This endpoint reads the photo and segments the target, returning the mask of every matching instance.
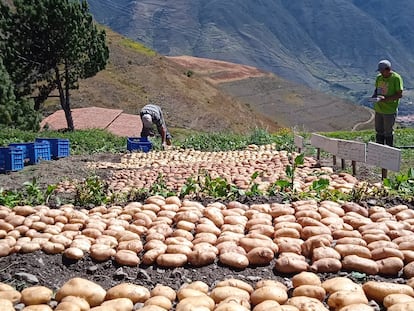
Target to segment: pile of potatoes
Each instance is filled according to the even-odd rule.
[[[257,171],[262,174],[253,181],[258,184],[260,190],[266,191],[272,183],[280,179],[287,179],[285,171],[287,165],[292,165],[292,160],[297,156],[296,152],[291,154],[286,151],[277,151],[275,144],[261,146],[251,145],[246,150],[222,152],[204,152],[191,149],[180,150],[174,149],[163,151],[155,151],[147,153],[137,152],[124,155],[120,163],[97,162],[89,165],[95,169],[104,168],[112,168],[117,169],[108,181],[112,192],[128,192],[132,189],[149,188],[154,182],[161,173],[168,188],[179,192],[189,177],[194,178],[203,174],[200,172],[208,172],[212,178],[220,177],[242,189],[247,189],[250,185],[252,174]],[[304,165],[296,169],[294,187],[298,191],[307,192],[314,181],[320,178],[326,178],[330,183],[329,188],[347,192],[351,191],[359,181],[348,173],[334,174],[332,168],[328,167],[316,168],[317,161],[311,157],[305,157]],[[73,191],[74,187],[67,183],[61,183],[58,191]]]
[[[236,201],[226,203],[214,202],[205,206],[199,202],[171,197],[152,196],[142,202],[131,202],[125,206],[100,206],[89,209],[76,209],[71,205],[65,205],[56,210],[45,206],[18,206],[13,209],[0,206],[0,257],[16,252],[27,253],[41,250],[49,254],[61,254],[73,260],[81,259],[87,254],[97,261],[114,260],[121,265],[138,266],[141,262],[146,265],[156,264],[163,267],[179,267],[190,264],[196,267],[204,266],[219,261],[225,265],[240,269],[252,266],[274,265],[275,272],[288,274],[310,271],[320,273],[330,272],[335,273],[341,270],[356,271],[372,275],[379,274],[389,276],[395,276],[402,272],[407,278],[414,276],[414,211],[405,205],[398,205],[388,208],[373,206],[368,209],[352,202],[340,204],[332,201],[303,200],[290,203],[270,203],[246,205]]]
[[[0,310],[5,311],[14,311],[17,306],[23,311],[130,311],[134,310],[161,311],[171,310],[182,311],[269,311],[375,311],[370,301],[374,301],[378,305],[384,306],[388,311],[404,311],[413,310],[414,304],[414,279],[408,280],[407,284],[397,284],[388,282],[368,281],[361,285],[343,277],[335,277],[322,281],[317,274],[310,272],[302,272],[292,277],[290,286],[276,280],[264,279],[259,281],[252,285],[240,279],[230,278],[219,281],[212,287],[202,281],[194,281],[182,284],[178,290],[162,284],[158,284],[151,289],[132,283],[121,283],[107,290],[92,281],[76,277],[69,280],[54,293],[51,289],[41,285],[28,287],[19,292],[8,284],[0,283]]]
[[[338,203],[331,201],[306,200],[289,203],[270,203],[246,205],[236,201],[227,203],[213,202],[205,206],[199,202],[171,196],[166,198],[154,195],[143,202],[131,202],[125,206],[100,206],[89,209],[77,209],[71,205],[65,205],[56,210],[43,205],[37,206],[0,207],[0,256],[6,256],[15,252],[28,253],[41,250],[49,254],[61,254],[72,260],[82,259],[87,254],[96,261],[106,261],[112,259],[122,265],[132,266],[156,264],[168,268],[179,267],[189,264],[195,267],[204,266],[218,261],[224,265],[239,269],[254,266],[272,265],[276,273],[292,274],[307,271],[318,273],[335,273],[341,270],[357,271],[371,275],[398,276],[401,272],[406,278],[414,277],[414,236],[413,232],[414,212],[405,205],[397,205],[387,209],[379,206],[364,207],[352,202]]]

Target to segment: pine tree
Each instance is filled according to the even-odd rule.
[[[34,109],[39,110],[43,102],[50,96],[53,91],[57,90],[61,106],[65,113],[68,129],[74,131],[74,126],[70,106],[70,90],[78,88],[79,80],[91,77],[104,68],[109,57],[109,51],[105,41],[106,35],[104,30],[99,30],[94,22],[86,1],[66,0],[14,0],[12,9],[6,5],[1,5],[1,13],[0,34],[3,33],[4,49],[4,63],[14,83],[16,97],[35,96]]]

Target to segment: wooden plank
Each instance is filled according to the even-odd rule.
[[[401,150],[397,148],[392,147],[385,145],[369,142],[367,148],[367,154],[366,163],[372,165],[373,165],[396,172],[399,172],[401,163]]]
[[[312,133],[311,136],[311,143],[314,147],[319,148],[334,155],[337,155],[338,149],[338,140],[336,139],[326,137],[318,134]]]
[[[337,156],[341,158],[342,159],[355,161],[360,162],[366,162],[366,144],[362,142],[351,141],[347,140],[338,139],[338,151]]]
[[[302,149],[304,148],[304,137],[295,134],[294,137],[294,143],[297,148]]]

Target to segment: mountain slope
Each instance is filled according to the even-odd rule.
[[[306,129],[312,131],[327,131],[345,129],[351,129],[354,124],[369,120],[370,112],[364,108],[353,105],[349,102],[284,80],[271,73],[249,66],[200,58],[178,57],[165,57],[108,29],[107,40],[110,51],[109,63],[106,69],[100,72],[94,77],[81,81],[79,90],[73,91],[71,99],[73,108],[90,107],[94,106],[98,107],[122,109],[125,113],[137,114],[142,106],[150,102],[155,102],[162,106],[168,124],[171,128],[213,132],[225,131],[246,132],[256,127],[266,128],[271,132],[281,127]],[[50,112],[60,109],[56,99],[47,101],[47,108]]]
[[[414,54],[414,35],[411,28],[414,12],[414,2],[409,0],[394,2],[383,0],[312,0],[296,1],[286,0],[264,1],[232,0],[225,1],[193,0],[178,0],[173,3],[159,0],[115,0],[89,0],[91,11],[98,21],[125,35],[154,49],[161,54],[172,56],[187,55],[222,60],[249,65],[274,73],[284,78],[327,93],[332,93],[360,104],[365,104],[364,99],[371,94],[376,65],[379,59],[388,58],[392,61],[394,69],[404,76],[406,89],[414,86]],[[411,108],[405,105],[414,99],[408,91],[402,101],[401,114],[407,114]]]

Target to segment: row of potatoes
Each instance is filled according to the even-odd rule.
[[[342,269],[372,274],[395,276],[402,272],[406,278],[414,277],[414,243],[413,236],[414,212],[405,205],[397,205],[388,209],[378,206],[366,208],[352,202],[338,203],[330,201],[317,202],[313,200],[298,201],[290,203],[271,203],[246,205],[235,201],[227,203],[214,202],[205,206],[198,202],[171,197],[154,196],[146,199],[144,203],[132,202],[125,206],[101,206],[88,210],[79,210],[69,204],[58,209],[52,209],[46,206],[18,206],[13,209],[0,206],[0,257],[18,252],[27,253],[41,250],[49,254],[62,254],[68,258],[78,260],[89,254],[94,260],[103,261],[113,259],[121,265],[137,266],[141,263],[148,265],[157,264],[164,267],[178,267],[190,264],[197,267],[207,265],[219,260],[222,264],[240,269],[250,266],[267,265],[274,261],[274,269],[280,273],[298,273],[304,271],[323,273],[336,273]]]
[[[134,310],[159,311],[175,310],[180,311],[313,311],[374,311],[374,305],[369,301],[373,300],[377,306],[381,305],[388,311],[409,311],[414,309],[414,279],[408,280],[407,284],[399,284],[387,282],[369,281],[361,285],[345,277],[336,277],[322,281],[317,274],[310,272],[302,272],[292,277],[292,285],[290,289],[280,281],[268,279],[260,280],[253,286],[242,280],[233,278],[220,281],[211,289],[205,282],[196,281],[182,285],[177,291],[168,286],[160,284],[151,289],[132,283],[121,283],[107,290],[94,282],[81,278],[73,278],[69,280],[54,294],[52,290],[43,286],[36,286],[28,287],[19,292],[9,285],[0,282],[0,311],[15,311],[15,306],[20,305],[20,311],[130,311]]]
[[[117,168],[107,180],[110,189],[114,192],[128,192],[134,189],[148,189],[155,183],[161,173],[168,189],[180,191],[189,177],[195,179],[204,177],[204,172],[208,172],[212,178],[222,178],[242,189],[248,189],[251,185],[253,172],[261,172],[254,181],[262,191],[267,191],[273,182],[282,179],[287,180],[286,169],[288,165],[293,166],[292,161],[298,154],[285,151],[278,151],[271,144],[250,149],[224,152],[203,152],[189,149],[184,151],[180,150],[172,150],[159,152],[125,154],[119,163],[98,162],[89,164],[93,169],[108,168]],[[343,192],[350,192],[358,184],[358,180],[350,174],[346,173],[335,174],[331,167],[317,167],[317,160],[311,157],[305,157],[303,165],[295,169],[294,189],[301,192],[309,192],[313,182],[318,179],[323,178],[329,181],[329,189],[336,189]],[[74,191],[74,186],[69,183],[62,183],[59,187],[59,192],[69,192]]]

